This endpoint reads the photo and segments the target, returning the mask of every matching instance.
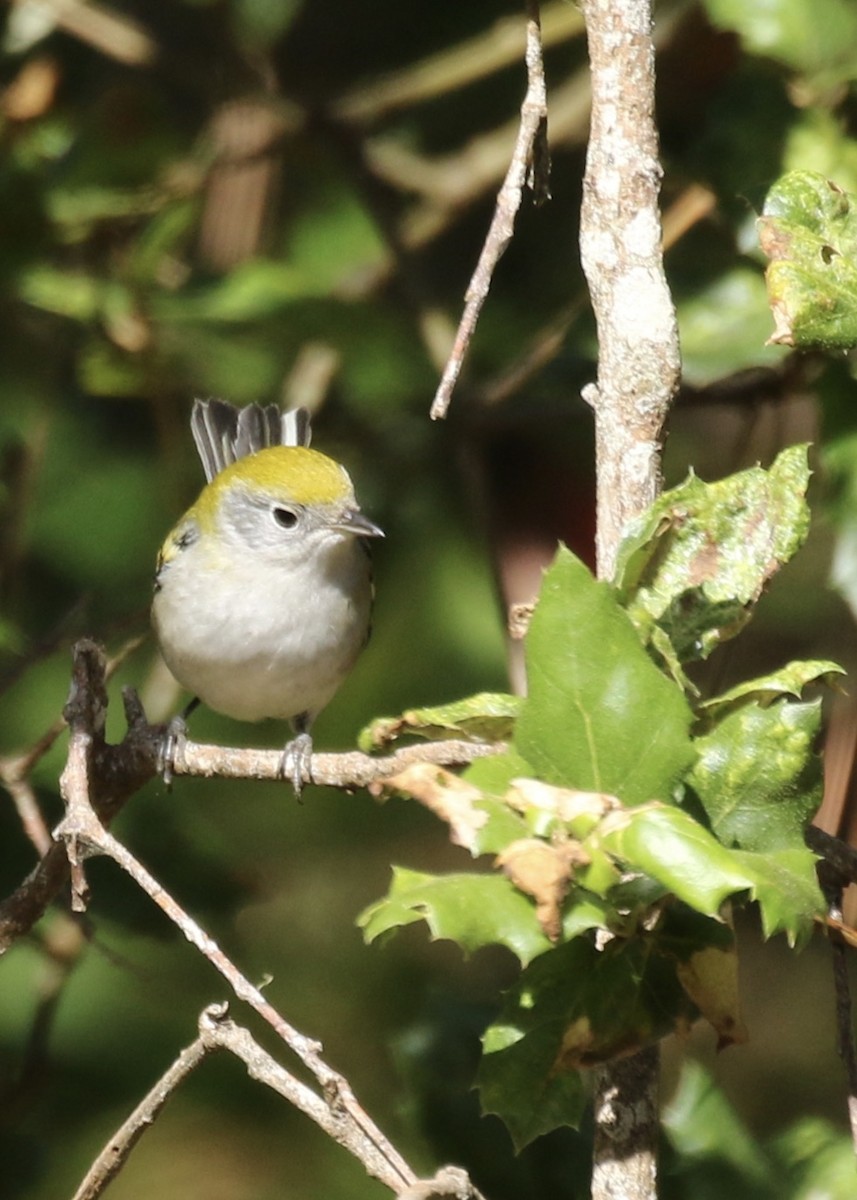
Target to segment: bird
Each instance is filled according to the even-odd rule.
[[[368,540],[384,537],[383,530],[360,511],[349,475],[342,465],[310,447],[311,423],[306,409],[280,410],[276,404],[250,404],[239,408],[219,399],[197,400],[192,408],[191,431],[207,479],[201,494],[169,533],[158,554],[151,616],[160,652],[171,674],[194,697],[168,725],[159,757],[162,776],[170,784],[177,745],[186,732],[186,720],[200,702],[226,716],[253,723],[270,717],[290,722],[295,735],[285,746],[280,770],[299,794],[310,773],[312,723],[345,680],[369,637],[374,593]]]

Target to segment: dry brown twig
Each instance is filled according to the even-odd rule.
[[[465,306],[450,355],[430,410],[432,420],[445,417],[458,378],[498,261],[511,239],[525,184],[529,181],[537,203],[548,197],[547,179],[549,168],[547,145],[547,109],[538,0],[526,0],[527,16],[525,55],[528,83],[521,109],[519,131],[509,168],[498,195],[494,215],[477,264],[465,296]]]
[[[327,1096],[324,1100],[279,1064],[246,1029],[229,1018],[227,1004],[214,1004],[205,1009],[199,1018],[199,1035],[176,1059],[105,1145],[90,1167],[72,1200],[96,1200],[124,1166],[140,1137],[155,1121],[179,1086],[212,1052],[227,1050],[244,1063],[251,1078],[269,1087],[312,1119],[335,1140],[351,1150],[352,1134],[347,1120]],[[389,1182],[399,1200],[429,1200],[433,1197],[452,1196],[457,1200],[481,1200],[464,1170],[445,1166],[432,1180],[422,1181],[402,1162],[407,1179],[404,1183]]]

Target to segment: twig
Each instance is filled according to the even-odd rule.
[[[501,751],[502,745],[466,741],[462,739],[422,743],[405,747],[383,757],[374,757],[358,751],[313,754],[305,782],[351,790],[380,783],[415,763],[428,763],[444,766],[463,765]],[[174,774],[195,776],[282,781],[282,750],[231,748],[185,741],[177,747],[174,764]]]
[[[498,195],[493,218],[465,297],[465,306],[451,353],[429,412],[433,420],[446,417],[454,387],[457,381],[498,261],[512,237],[515,219],[521,203],[524,185],[529,181],[537,201],[547,199],[547,109],[538,0],[526,0],[527,14],[526,49],[525,55],[529,85],[521,108],[519,131],[509,168]]]
[[[598,327],[598,381],[583,391],[595,414],[597,473],[597,563],[599,578],[611,579],[625,522],[652,503],[660,487],[661,431],[679,382],[680,361],[675,311],[664,274],[658,196],[661,176],[654,119],[654,54],[651,0],[583,0],[592,75],[592,116],[583,191],[580,237],[581,255]],[[657,1116],[658,1049],[651,1046],[629,1058],[609,1063],[595,1071],[595,1127],[592,1200],[654,1200],[657,1168],[658,1121]]]
[[[270,1088],[309,1117],[327,1134],[345,1148],[353,1151],[353,1132],[348,1116],[282,1067],[256,1040],[249,1031],[229,1018],[227,1004],[215,1004],[205,1009],[199,1019],[199,1037],[182,1052],[108,1142],[95,1160],[72,1200],[97,1200],[125,1163],[138,1140],[153,1123],[177,1088],[214,1050],[226,1050],[244,1063],[251,1078]],[[482,1200],[463,1169],[446,1166],[432,1180],[420,1181],[408,1167],[409,1182],[390,1184],[400,1200],[429,1200],[433,1197],[451,1196],[458,1200]]]
[[[651,0],[584,0],[593,87],[592,125],[584,181],[580,239],[582,260],[598,325],[598,381],[583,392],[595,411],[598,503],[597,559],[600,577],[611,578],[615,556],[626,522],[653,502],[660,485],[660,459],[663,424],[678,384],[680,361],[675,311],[664,274],[658,201],[661,173],[653,115],[654,83]]]
[[[312,1118],[362,1162],[367,1172],[399,1194],[418,1181],[415,1174],[358,1103],[348,1082],[323,1060],[319,1044],[293,1028],[196,922],[129,851],[103,825],[91,800],[96,787],[98,753],[104,750],[103,733],[106,700],[102,675],[95,669],[88,677],[92,693],[83,695],[82,685],[88,678],[82,671],[65,710],[70,732],[68,759],[59,784],[66,804],[66,815],[54,835],[64,843],[73,869],[81,872],[73,891],[73,904],[80,908],[86,903],[86,887],[82,875],[83,862],[93,855],[106,855],[124,870],[224,978],[238,999],[246,1003],[270,1026],[318,1082],[320,1095],[292,1077],[253,1042],[247,1033],[228,1023],[221,1026],[212,1018],[201,1032],[219,1044],[226,1044],[245,1061],[253,1077],[262,1078]],[[143,1126],[133,1120],[126,1139],[128,1150]],[[87,645],[85,659],[93,666],[92,646]],[[163,1104],[167,1092],[152,1102]]]
[[[74,1195],[73,1200],[96,1200],[120,1171],[138,1140],[152,1124],[178,1087],[217,1046],[202,1034],[183,1051],[109,1140],[92,1164]]]

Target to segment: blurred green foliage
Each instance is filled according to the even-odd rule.
[[[501,263],[448,425],[431,425],[427,408],[509,152],[506,141],[493,167],[491,133],[514,118],[524,89],[519,56],[492,60],[494,22],[519,10],[508,0],[412,7],[388,0],[353,6],[338,0],[129,0],[99,8],[115,22],[84,24],[23,0],[0,16],[0,755],[29,747],[58,716],[68,685],[68,645],[81,632],[101,637],[113,653],[144,631],[156,547],[202,482],[186,428],[191,396],[318,402],[315,443],[350,466],[363,506],[388,532],[378,553],[375,637],[344,691],[317,726],[321,746],[348,746],[371,716],[508,686],[499,581],[510,599],[523,570],[529,586],[560,537],[585,557],[591,550],[591,431],[579,387],[593,377],[594,337],[575,249],[586,118],[557,112],[551,206],[522,212],[517,236]],[[742,3],[662,3],[659,102],[669,234],[667,262],[687,351],[686,387],[673,419],[666,470],[678,480],[692,461],[707,478],[772,459],[782,443],[821,437],[819,503],[829,516],[763,603],[749,664],[714,655],[712,693],[796,657],[853,659],[850,618],[822,586],[834,548],[843,587],[852,579],[856,444],[851,363],[796,357],[763,343],[769,334],[754,218],[772,181],[787,168],[821,171],[856,191],[853,6],[846,0],[749,0]],[[418,927],[381,952],[363,947],[354,916],[385,891],[394,858],[419,871],[459,871],[463,860],[433,820],[407,806],[313,790],[298,807],[283,788],[180,781],[171,797],[153,783],[122,812],[116,831],[255,979],[271,974],[268,995],[348,1075],[365,1105],[419,1170],[460,1161],[492,1200],[586,1195],[587,1137],[562,1130],[538,1140],[517,1159],[497,1119],[480,1118],[472,1086],[482,1033],[517,969],[505,951],[482,950],[466,965],[451,946],[428,947]],[[94,901],[83,939],[58,908],[0,963],[0,1095],[4,1195],[43,1200],[69,1194],[104,1141],[194,1033],[197,1015],[224,987],[124,878],[99,861],[88,867]],[[681,1083],[668,1131],[675,1166],[665,1196],[763,1196],[842,1195],[843,1088],[833,1050],[825,955],[810,947],[797,971],[770,948],[757,950],[755,1041],[717,1064],[740,1118],[720,1099],[686,1101],[699,1077]],[[349,1158],[230,1063],[215,1061],[193,1078],[140,1146],[109,1195],[178,1197],[381,1196]],[[162,676],[149,639],[124,662],[111,683],[110,736],[121,736],[120,685],[137,685],[154,720],[173,712],[180,699]],[[470,82],[403,101],[405,68],[480,35]],[[0,895],[17,887],[36,857],[5,791],[0,806]],[[30,776],[48,827],[58,819],[62,738]],[[192,728],[199,738],[278,744],[281,730],[241,728],[201,711]],[[585,65],[584,41],[571,32],[547,51],[552,94]],[[513,385],[505,375],[559,327],[556,348]],[[702,209],[686,217],[693,184],[707,188]],[[381,99],[380,80],[399,86],[396,103]],[[702,1151],[695,1115],[709,1111]]]

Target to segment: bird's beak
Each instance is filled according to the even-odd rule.
[[[333,528],[362,537],[383,538],[385,535],[382,529],[363,514],[355,509],[345,513],[333,523]]]

